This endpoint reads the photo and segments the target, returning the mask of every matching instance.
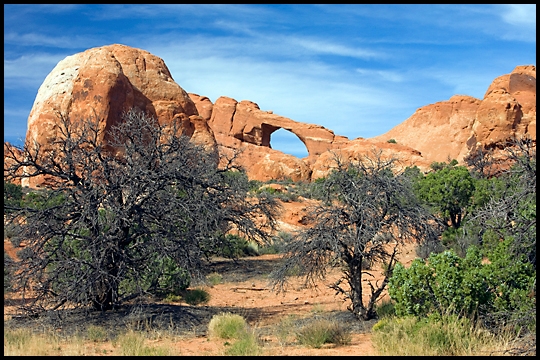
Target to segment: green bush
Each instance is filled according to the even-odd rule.
[[[493,300],[492,307],[489,308],[495,316],[498,314],[507,314],[503,318],[502,324],[514,324],[516,331],[521,331],[520,328],[526,328],[530,331],[535,331],[536,327],[536,270],[532,263],[528,262],[526,254],[515,255],[510,249],[514,244],[513,238],[510,238],[503,241],[499,241],[498,245],[488,255],[489,262],[483,266],[483,275],[490,284],[490,288],[493,294]]]
[[[391,300],[385,300],[380,303],[381,304],[377,304],[376,303],[375,310],[379,318],[383,318],[396,315],[395,314],[395,305],[393,301]]]
[[[257,356],[262,354],[262,350],[259,344],[259,340],[257,334],[252,331],[247,331],[241,335],[241,337],[234,342],[225,350],[225,354],[231,356]]]
[[[397,263],[388,285],[388,291],[391,298],[395,303],[395,309],[398,316],[412,315],[423,316],[435,313],[441,315],[449,312],[460,315],[471,316],[499,313],[513,314],[512,318],[519,318],[535,309],[535,294],[536,274],[534,267],[526,261],[526,255],[517,257],[509,251],[513,239],[509,239],[499,242],[498,246],[488,254],[489,263],[484,264],[479,249],[473,245],[468,248],[465,258],[461,258],[451,249],[439,254],[433,254],[425,261],[421,259],[414,260],[408,269]],[[528,327],[535,326],[535,319],[533,324],[529,322]]]
[[[181,295],[171,294],[169,294],[162,300],[167,303],[180,302],[183,298]]]
[[[397,143],[395,139],[390,139],[386,142],[391,143],[392,143],[396,144]]]
[[[434,162],[431,166],[435,171],[428,173],[425,177],[417,178],[414,184],[415,193],[418,197],[432,208],[432,212],[438,214],[446,223],[450,223],[452,227],[459,228],[464,217],[475,189],[475,181],[466,166],[454,166],[458,163],[453,160],[450,164]]]
[[[120,284],[120,289],[125,293],[137,293],[138,286],[142,292],[154,294],[160,297],[171,294],[178,295],[190,286],[191,280],[189,273],[184,269],[176,264],[172,258],[168,257],[162,257],[160,258],[156,256],[148,261],[149,266],[145,267],[142,272],[132,273],[127,274]]]
[[[212,273],[207,275],[206,278],[209,283],[213,286],[221,283],[223,279],[223,276],[220,274],[216,272],[214,272]]]
[[[21,201],[23,197],[22,186],[14,184],[10,182],[6,182],[4,179],[4,207],[11,206],[16,207],[20,206]]]
[[[492,294],[489,290],[489,285],[484,276],[481,263],[482,259],[480,253],[476,247],[471,247],[467,253],[467,257],[463,259],[450,250],[437,254],[430,255],[427,261],[420,259],[415,259],[408,269],[401,264],[397,264],[390,279],[388,291],[391,298],[395,303],[395,308],[397,316],[414,315],[422,316],[449,311],[466,315],[472,315],[480,306],[484,306],[492,300]]]
[[[293,236],[289,233],[283,231],[279,231],[277,235],[272,238],[272,242],[263,246],[259,247],[259,255],[270,254],[277,254],[282,253],[286,245],[292,240]]]
[[[259,256],[259,250],[258,245],[243,238],[237,235],[227,234],[225,238],[226,240],[220,250],[219,255],[229,258],[235,258],[247,256]]]

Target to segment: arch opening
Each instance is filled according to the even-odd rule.
[[[297,135],[285,129],[281,128],[272,133],[270,136],[270,147],[275,150],[278,150],[286,154],[292,155],[299,158],[303,158],[309,155],[306,147],[304,143],[299,139]]]

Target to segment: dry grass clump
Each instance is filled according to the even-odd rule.
[[[325,319],[320,319],[314,321],[300,329],[297,334],[296,337],[299,343],[303,345],[315,348],[320,348],[325,344],[346,345],[350,343],[352,337],[349,330],[336,321],[333,321]]]
[[[226,313],[221,313],[213,316],[209,323],[208,328],[209,338],[218,338],[227,340],[230,339],[236,339],[242,337],[243,334],[247,332],[247,324],[244,318],[238,314]]]
[[[468,319],[454,316],[445,316],[435,319],[420,319],[412,316],[406,317],[389,316],[380,320],[372,329],[372,342],[379,355],[390,355],[447,356],[466,356],[503,354],[511,342],[509,338],[504,336],[496,336],[483,329],[473,325]]]
[[[225,355],[236,356],[252,356],[261,355],[263,352],[259,342],[259,338],[257,334],[254,330],[250,329],[247,323],[243,317],[237,314],[227,313],[222,313],[212,317],[211,321],[209,322],[208,329],[209,337],[227,340],[231,340],[232,342],[227,341],[223,344],[227,346],[225,350]]]

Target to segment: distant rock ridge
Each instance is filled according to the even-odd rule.
[[[332,167],[332,158],[338,154],[347,159],[358,159],[374,150],[380,150],[387,156],[398,156],[403,166],[416,165],[425,171],[433,161],[445,161],[450,158],[461,162],[468,152],[480,147],[493,147],[511,137],[527,135],[536,140],[536,66],[518,66],[509,74],[496,78],[488,88],[482,100],[462,95],[455,95],[449,99],[419,108],[412,116],[386,133],[369,139],[359,138],[351,140],[319,125],[303,123],[260,109],[256,103],[248,100],[239,101],[223,95],[213,103],[205,96],[187,92],[175,82],[163,60],[147,51],[123,45],[115,44],[91,49],[65,58],[48,75],[39,89],[28,120],[27,142],[35,141],[46,147],[51,145],[57,135],[58,112],[73,118],[85,119],[97,115],[104,131],[119,122],[124,111],[134,107],[154,115],[162,125],[176,119],[182,120],[184,133],[194,141],[225,157],[232,157],[234,152],[239,152],[236,160],[246,171],[249,178],[263,181],[284,178],[307,181],[326,176]],[[302,159],[271,148],[271,134],[280,129],[284,129],[296,135],[306,146],[309,155]],[[35,178],[24,185],[38,187],[40,180]]]
[[[466,155],[479,147],[486,148],[492,148],[515,136],[519,137],[529,136],[536,142],[536,67],[532,65],[518,66],[509,74],[497,77],[488,88],[482,100],[468,96],[456,95],[445,101],[439,102],[419,108],[412,116],[386,133],[372,138],[377,140],[392,139],[401,144],[413,147],[421,152],[423,156],[431,161],[445,161],[449,158],[458,160],[460,163]]]

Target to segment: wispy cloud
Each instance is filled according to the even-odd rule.
[[[23,87],[30,88],[36,91],[42,83],[47,75],[51,72],[58,62],[68,55],[52,54],[41,54],[29,54],[21,56],[17,58],[8,60],[4,59],[4,89],[13,89]]]
[[[536,43],[536,4],[511,4],[507,5],[501,6],[500,16],[504,22],[510,25],[502,29],[503,33],[503,38],[509,40],[514,40],[532,42]]]
[[[383,56],[379,52],[366,49],[354,48],[335,43],[331,43],[320,39],[307,39],[295,38],[290,40],[293,45],[297,45],[314,53],[321,54],[326,54],[365,59],[371,59]]]
[[[4,35],[4,44],[12,44],[18,46],[30,46],[51,47],[63,49],[80,49],[82,44],[95,43],[99,43],[99,38],[95,37],[90,37],[79,35],[74,35],[52,36],[41,33],[26,33],[6,32]]]
[[[356,68],[355,71],[360,74],[363,78],[368,79],[378,79],[397,83],[402,82],[406,79],[404,75],[405,74],[394,71],[380,70],[376,69]]]
[[[262,110],[272,110],[275,114],[287,117],[297,121],[321,125],[333,130],[338,134],[354,138],[359,136],[368,137],[378,135],[375,124],[381,119],[381,111],[391,98],[394,107],[409,106],[411,114],[414,110],[414,104],[407,103],[400,93],[381,89],[377,81],[352,83],[345,75],[341,76],[338,71],[333,72],[328,66],[321,66],[316,63],[306,63],[282,62],[278,64],[254,62],[247,58],[224,58],[218,57],[179,59],[162,54],[174,78],[186,91],[208,96],[213,103],[221,96],[234,97],[237,101],[246,100],[256,101]],[[399,117],[393,119],[393,125],[400,122]],[[384,115],[387,118],[394,115]]]

